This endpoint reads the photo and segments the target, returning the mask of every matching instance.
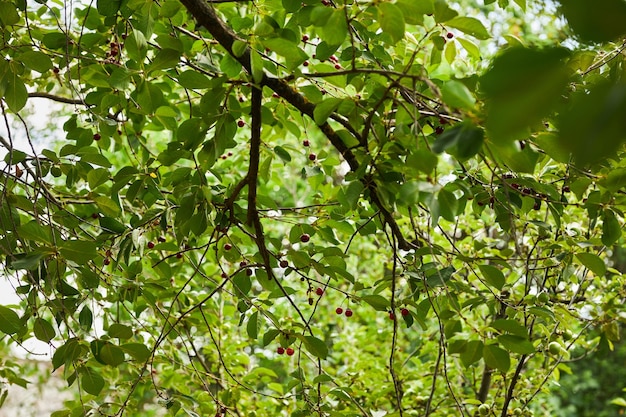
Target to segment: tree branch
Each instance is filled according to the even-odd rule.
[[[235,55],[232,50],[233,43],[237,40],[246,42],[221,20],[212,6],[203,0],[180,0],[190,13],[197,21],[199,26],[202,26],[208,30],[217,42],[241,64],[247,72],[251,74],[250,48],[248,48],[239,56]],[[264,75],[260,84],[271,89],[301,112],[313,119],[315,105],[294,89],[284,80]],[[385,221],[389,226],[398,243],[398,247],[405,250],[415,247],[406,240],[392,213],[382,203],[375,183],[369,177],[360,180],[368,191],[371,203],[377,207]],[[320,128],[325,135],[350,166],[351,171],[356,172],[360,165],[356,157],[330,125],[325,121]],[[362,144],[361,138],[356,137]]]
[[[52,100],[58,102],[68,104],[79,105],[83,105],[88,106],[83,100],[77,99],[73,99],[55,95],[49,93],[37,92],[31,92],[27,94],[29,98],[44,98]]]

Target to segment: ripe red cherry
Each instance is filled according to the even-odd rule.
[[[285,349],[282,347],[278,347],[277,350],[277,354],[281,355],[285,353]]]
[[[337,307],[335,311],[337,315],[341,315],[343,313],[343,309],[341,307]]]
[[[226,272],[222,272],[221,275],[222,278],[228,278],[228,274]]]
[[[446,35],[446,36],[448,39],[452,39],[454,36],[455,35],[451,32],[448,32]]]
[[[348,309],[346,309],[345,314],[346,317],[351,317],[353,314],[352,310]]]
[[[303,140],[302,144],[304,145],[302,146],[309,147],[310,145],[310,141],[308,139],[304,139],[306,140]]]
[[[238,126],[241,127],[245,126],[245,122],[243,120],[239,120],[237,123]]]
[[[316,294],[319,296],[322,296],[324,292],[324,290],[323,289],[318,287],[316,290]]]
[[[342,68],[340,64],[338,63],[334,65],[334,67],[337,71],[338,70]]]
[[[147,243],[147,246],[149,249],[153,249],[155,246],[154,242],[151,241]]]
[[[286,350],[286,352],[288,356],[292,356],[295,352],[293,348],[289,347]]]
[[[300,236],[300,241],[303,243],[309,242],[310,240],[310,235],[305,233]]]
[[[392,312],[390,312],[389,315],[389,319],[391,320],[395,320],[395,318],[396,318],[394,313]]]
[[[287,268],[289,264],[287,260],[281,260],[279,264],[281,268]]]
[[[94,219],[99,219],[99,217],[100,217],[98,213],[92,213],[91,217]]]
[[[54,74],[58,74],[60,73],[60,69],[58,67],[54,67],[53,70]]]
[[[179,259],[181,259],[183,256],[183,254],[179,252],[179,253],[176,254],[176,258]]]
[[[317,156],[316,155],[315,153],[311,153],[308,155],[308,159],[311,161],[315,161]]]
[[[103,261],[104,265],[109,265],[111,261],[110,258],[107,257],[103,259],[105,260]]]
[[[435,130],[435,133],[438,135],[442,134],[444,132],[444,128],[441,126],[437,126]]]
[[[569,185],[565,185],[564,187],[563,185],[562,191],[566,193],[569,192],[570,192],[570,187]]]
[[[96,133],[93,135],[93,139],[96,141],[99,141],[101,139],[101,135],[100,133]]]
[[[308,65],[309,67],[309,62],[308,61],[304,61],[303,66],[307,67]]]
[[[402,308],[401,311],[401,315],[404,316],[408,316],[410,313],[408,309],[404,308]]]
[[[232,249],[232,245],[230,243],[226,243],[224,246],[224,250],[228,251]]]
[[[305,35],[302,36],[302,40],[303,42],[307,42],[309,40],[309,36],[305,34]]]

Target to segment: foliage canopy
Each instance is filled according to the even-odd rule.
[[[529,19],[555,19],[524,0],[471,2],[435,0],[265,0],[249,1],[159,0],[101,0],[90,2],[3,0],[0,9],[4,59],[0,61],[0,89],[7,134],[0,139],[7,151],[1,175],[0,242],[4,275],[15,284],[21,305],[0,306],[0,330],[5,345],[15,346],[32,337],[50,346],[52,367],[79,394],[54,416],[128,415],[451,416],[552,414],[541,401],[577,353],[613,347],[626,312],[624,278],[612,254],[622,240],[626,177],[623,144],[626,138],[625,2],[618,0],[558,3],[563,26],[548,25],[542,37],[529,30]],[[62,104],[54,121],[53,140],[37,149],[37,123],[28,101]],[[26,385],[19,365],[8,360],[0,363],[0,374],[10,384]],[[503,45],[491,59],[485,58],[496,44]],[[22,136],[29,148],[16,146]]]

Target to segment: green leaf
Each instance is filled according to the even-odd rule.
[[[62,256],[67,259],[75,262],[79,264],[84,264],[93,259],[97,256],[97,245],[94,241],[74,240],[70,240],[62,243],[59,249]]]
[[[285,163],[290,162],[291,162],[292,159],[288,151],[283,148],[284,147],[279,146],[275,146],[274,149],[274,153],[282,159]]]
[[[177,66],[180,60],[180,52],[176,50],[167,48],[159,51],[158,53],[148,68],[148,73],[160,70],[171,68]]]
[[[510,357],[508,352],[501,348],[497,346],[492,344],[493,345],[485,345],[483,348],[483,358],[485,362],[489,367],[493,368],[505,373],[509,370],[510,366]]]
[[[465,346],[463,350],[460,355],[461,360],[466,368],[470,366],[482,358],[483,354],[483,342],[478,340],[470,340]]]
[[[127,231],[127,227],[118,221],[114,218],[105,216],[99,218],[100,227],[107,233],[117,234],[121,234]]]
[[[20,331],[23,326],[21,321],[19,317],[13,310],[6,307],[0,305],[0,331],[6,334],[14,334]]]
[[[489,33],[482,23],[477,19],[470,17],[456,17],[446,22],[446,26],[458,29],[459,30],[478,39],[485,40],[491,37]]]
[[[79,314],[79,322],[80,326],[84,329],[91,329],[93,322],[93,314],[91,310],[88,306],[84,306],[81,310]]]
[[[33,327],[34,334],[37,339],[47,343],[51,341],[56,335],[56,332],[54,328],[51,323],[44,319],[38,317],[35,321]]]
[[[90,188],[93,190],[98,186],[103,184],[109,180],[109,173],[107,169],[103,168],[97,168],[92,170],[87,174],[87,178],[89,183]]]
[[[263,336],[263,345],[264,347],[268,345],[280,334],[280,331],[276,329],[269,329]]]
[[[251,61],[250,61],[252,76],[254,83],[259,84],[262,82],[264,74],[264,68],[263,59],[259,53],[253,48],[250,53]]]
[[[528,338],[528,329],[523,325],[515,320],[511,319],[497,319],[489,326],[497,330],[499,330],[519,336],[523,338]]]
[[[4,92],[4,99],[11,110],[16,113],[20,111],[25,105],[28,97],[28,93],[24,83],[16,74],[11,71],[7,80],[7,86]]]
[[[384,2],[378,4],[377,8],[378,10],[378,20],[383,31],[385,33],[390,35],[394,43],[396,43],[404,37],[405,31],[405,22],[404,15],[401,9],[393,3]]]
[[[29,68],[41,73],[51,70],[53,68],[53,64],[50,58],[45,53],[37,51],[27,51],[19,56],[19,60],[25,64]],[[2,14],[0,11],[0,17]]]
[[[178,75],[178,81],[182,87],[190,89],[206,89],[211,87],[212,83],[210,79],[205,75],[193,70],[188,70]]]
[[[133,335],[133,329],[128,326],[118,323],[114,323],[108,328],[107,332],[111,338],[117,338],[121,340],[124,339],[130,339]]]
[[[484,140],[484,132],[481,128],[476,127],[469,123],[460,123],[445,131],[436,138],[431,148],[433,152],[440,153],[444,151],[454,156],[460,161],[465,161],[473,156],[481,150]]]
[[[79,370],[81,377],[81,386],[84,390],[86,392],[93,395],[97,395],[101,392],[104,387],[105,382],[102,376],[94,369],[90,367],[80,367]]]
[[[124,351],[119,347],[111,343],[105,343],[99,351],[99,357],[102,362],[106,364],[111,366],[116,367],[123,363],[125,359]]]
[[[622,0],[594,0],[593,2],[572,0],[561,0],[561,11],[566,18],[570,27],[581,40],[588,42],[608,42],[619,38],[626,33],[626,27],[623,22],[626,22],[626,3]]]
[[[263,41],[263,45],[286,59],[286,64],[288,69],[294,69],[307,60],[308,56],[304,51],[291,41],[283,38],[270,38]]]
[[[603,260],[598,256],[594,254],[590,253],[581,252],[576,254],[576,257],[583,265],[597,276],[602,277],[606,272],[606,266]]]
[[[371,295],[366,295],[361,297],[361,300],[367,303],[375,309],[379,311],[386,311],[390,309],[390,301],[386,298],[380,295],[375,294]]]
[[[137,29],[133,29],[130,34],[125,41],[124,48],[129,57],[130,58],[139,62],[143,62],[147,53],[147,42],[143,33]]]
[[[249,45],[245,42],[240,40],[235,40],[233,43],[232,48],[232,52],[235,57],[239,58],[243,56],[245,52]]]
[[[503,273],[497,268],[493,266],[489,265],[479,265],[479,268],[483,276],[489,285],[498,289],[498,290],[502,290],[503,287],[506,281]]]
[[[604,210],[602,232],[602,243],[607,246],[613,245],[620,237],[622,232],[620,224],[612,210]]]
[[[348,34],[348,29],[345,15],[343,9],[333,10],[321,31],[321,39],[331,45],[339,45],[343,43]]]
[[[46,256],[45,253],[39,252],[33,252],[25,254],[13,254],[14,259],[10,259],[9,265],[12,269],[17,270],[35,270],[40,267],[42,259]]]
[[[626,168],[617,168],[611,170],[606,177],[598,182],[601,186],[612,192],[615,192],[626,186]]]
[[[144,344],[136,343],[125,344],[120,346],[120,348],[124,352],[128,354],[136,360],[140,362],[144,362],[151,356],[151,351]]]
[[[325,123],[330,116],[337,108],[341,104],[342,100],[338,98],[328,98],[323,101],[315,106],[314,113],[314,119],[317,125],[321,126]]]
[[[561,147],[572,154],[576,163],[581,166],[605,162],[609,158],[616,158],[619,150],[626,141],[626,120],[623,116],[626,112],[626,84],[618,83],[600,82],[572,95],[569,99],[571,104],[566,111],[562,111],[557,120]],[[611,183],[611,173],[605,182]],[[625,170],[621,167],[622,175]]]
[[[535,352],[534,346],[527,338],[513,335],[499,335],[498,338],[499,343],[506,349],[511,352],[526,355],[531,354]]]
[[[445,103],[449,106],[468,110],[473,108],[475,104],[475,99],[467,87],[459,81],[453,80],[444,83],[443,87],[441,89],[442,97]]]
[[[14,25],[19,23],[20,18],[17,12],[16,5],[10,2],[6,1],[0,1],[0,22],[3,26],[7,26]]]
[[[490,68],[480,79],[480,85],[485,94],[487,101],[487,130],[493,140],[511,140],[522,139],[526,137],[530,126],[537,123],[550,112],[560,99],[569,79],[569,74],[564,60],[571,54],[565,48],[532,49],[517,47],[507,49],[495,58]]]
[[[457,40],[469,54],[472,57],[476,59],[480,59],[481,57],[480,49],[473,43],[466,39],[461,38],[457,38]]]
[[[123,0],[97,0],[97,8],[98,12],[103,16],[113,16],[117,13],[121,6]]]
[[[321,340],[313,336],[304,336],[303,340],[305,348],[313,355],[321,359],[325,359],[328,355],[328,348],[326,344]]]
[[[53,355],[52,361],[54,370],[58,369],[61,365],[68,365],[72,363],[81,356],[83,349],[76,338],[71,338],[64,344],[57,348]]]
[[[93,199],[96,204],[103,214],[107,216],[113,217],[117,217],[120,213],[120,208],[113,200],[108,197],[104,196],[97,196],[93,198]]]
[[[255,311],[250,317],[248,320],[246,328],[248,336],[252,339],[256,340],[258,336],[258,311]]]

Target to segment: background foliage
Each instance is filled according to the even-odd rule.
[[[443,0],[261,0],[254,2],[118,0],[83,2],[0,0],[4,58],[0,63],[1,104],[6,130],[0,213],[3,272],[21,298],[19,305],[0,306],[0,331],[8,347],[34,338],[49,345],[54,373],[64,378],[77,396],[53,415],[288,415],[292,416],[555,415],[566,406],[550,394],[564,374],[584,375],[576,360],[614,349],[624,317],[624,277],[620,268],[626,164],[622,157],[626,137],[625,4],[622,0],[541,4],[523,1],[447,2]],[[35,123],[25,104],[37,97],[62,106],[52,122],[60,128],[42,151],[36,150]],[[5,383],[27,386],[23,366],[6,356],[0,368]],[[617,392],[599,406],[617,411],[626,405]]]

